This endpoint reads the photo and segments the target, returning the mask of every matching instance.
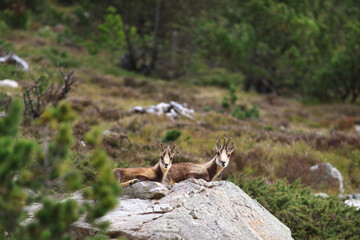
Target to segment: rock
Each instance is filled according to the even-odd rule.
[[[340,193],[343,193],[344,189],[343,180],[343,178],[339,170],[337,169],[329,163],[322,163],[310,167],[311,174],[313,175],[314,179],[315,182],[321,184],[327,183],[330,185],[332,185],[334,181],[337,185],[338,183],[338,189]]]
[[[15,54],[11,54],[1,57],[0,58],[0,63],[5,63],[17,65],[22,67],[24,71],[28,71],[29,70],[29,66],[28,63]]]
[[[358,210],[360,210],[360,200],[356,199],[348,199],[350,200],[346,200],[344,203],[349,206],[352,207],[354,207]]]
[[[360,200],[360,193],[356,193],[352,194],[353,199],[355,199]]]
[[[328,198],[329,197],[326,193],[320,192],[319,193],[315,193],[314,196],[325,198]]]
[[[342,200],[354,199],[352,198],[354,197],[350,194],[339,194],[338,197]]]
[[[145,109],[144,108],[140,106],[135,106],[137,107],[132,108],[131,112],[132,110],[132,112],[145,113]]]
[[[0,87],[5,87],[18,88],[19,84],[16,81],[12,80],[7,79],[0,81]]]
[[[187,109],[186,104],[182,105],[179,103],[172,101],[170,103],[166,103],[162,102],[156,105],[151,105],[146,108],[140,107],[142,106],[137,106],[131,109],[130,112],[137,113],[147,113],[160,115],[164,115],[164,114],[168,117],[172,119],[178,118],[181,115],[185,116],[191,119],[193,119],[195,112],[193,109]]]
[[[207,182],[203,180],[188,179],[173,186],[166,191],[166,187],[154,182],[141,182],[124,189],[124,196],[119,198],[119,204],[114,209],[99,220],[110,222],[107,234],[113,238],[122,237],[130,239],[148,239],[152,240],[173,239],[242,239],[283,239],[281,240],[292,239],[290,229],[278,220],[256,201],[250,198],[246,193],[233,183],[226,181]],[[98,231],[81,219],[73,225],[72,231],[77,239],[83,239],[87,236],[95,235]],[[140,191],[157,192],[161,189],[163,197],[159,199],[141,199],[133,197],[146,197]],[[73,200],[82,201],[81,195],[74,194]],[[149,194],[149,198],[153,198],[153,194]]]
[[[160,183],[156,182],[140,182],[135,184],[134,184],[124,189],[123,194],[128,197],[130,198],[151,199],[159,199],[165,196],[169,191],[165,186]]]

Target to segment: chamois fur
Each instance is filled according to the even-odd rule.
[[[235,148],[235,142],[232,142],[228,147],[228,144],[231,138],[225,143],[226,140],[224,136],[224,143],[221,147],[221,140],[217,138],[216,147],[216,156],[207,163],[203,164],[185,163],[181,163],[173,164],[171,168],[168,173],[167,182],[171,185],[190,178],[203,179],[209,182],[214,180],[228,164],[230,159],[231,154]]]
[[[159,182],[164,184],[169,170],[171,168],[172,160],[175,154],[175,150],[176,146],[173,146],[173,149],[168,146],[165,150],[162,144],[159,145],[160,153],[160,159],[158,163],[154,166],[150,168],[145,168],[141,167],[135,168],[114,168],[113,172],[117,180],[121,182],[121,187],[126,187],[140,181],[154,181]]]

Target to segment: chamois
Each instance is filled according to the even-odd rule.
[[[154,166],[150,168],[145,168],[141,167],[135,168],[114,168],[113,172],[117,180],[121,181],[121,186],[126,187],[131,185],[140,181],[154,181],[159,182],[164,184],[169,170],[172,164],[172,160],[175,154],[176,145],[171,148],[168,146],[165,150],[162,144],[159,145],[160,155],[160,159],[158,163]]]
[[[167,182],[172,185],[179,182],[189,178],[203,179],[209,182],[215,179],[228,164],[230,159],[230,157],[235,148],[235,142],[233,142],[228,146],[229,141],[230,142],[231,138],[225,143],[226,140],[224,136],[224,143],[221,147],[221,140],[217,138],[216,147],[216,154],[214,158],[207,163],[203,164],[185,163],[174,163],[169,171],[168,176]]]

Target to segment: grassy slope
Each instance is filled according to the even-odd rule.
[[[128,139],[126,143],[122,142],[107,146],[107,150],[113,153],[114,166],[146,166],[157,161],[158,151],[156,146],[170,129],[180,129],[182,133],[181,137],[173,143],[178,146],[177,162],[181,160],[199,162],[207,161],[214,155],[216,137],[231,136],[236,142],[237,150],[231,161],[231,166],[224,171],[223,178],[240,172],[254,176],[264,176],[270,181],[285,177],[291,181],[298,177],[302,177],[306,183],[306,169],[317,162],[330,162],[343,173],[346,192],[359,191],[360,183],[358,178],[360,174],[359,163],[360,153],[358,149],[357,138],[352,142],[347,138],[356,134],[352,124],[360,114],[360,107],[347,105],[331,105],[305,106],[293,99],[288,99],[271,96],[262,96],[252,93],[246,93],[238,89],[238,98],[236,105],[250,107],[255,104],[259,107],[260,119],[240,121],[231,116],[233,106],[228,109],[221,108],[221,101],[229,94],[228,90],[207,86],[198,86],[178,81],[170,82],[149,78],[122,70],[116,66],[117,60],[111,59],[101,52],[96,56],[89,55],[85,48],[57,45],[55,29],[48,36],[39,36],[37,27],[33,27],[30,31],[12,31],[6,39],[13,44],[14,52],[30,63],[35,78],[42,70],[49,73],[57,71],[57,62],[70,65],[76,72],[78,83],[71,92],[68,100],[76,107],[78,113],[77,122],[78,126],[86,126],[77,136],[78,140],[84,140],[84,133],[89,127],[98,126],[103,130],[112,128],[115,124],[125,129]],[[128,110],[137,105],[146,106],[163,101],[167,102],[173,100],[186,104],[197,111],[195,120],[184,118],[173,121],[163,116],[129,114]],[[82,156],[91,149],[76,147],[73,157],[77,163],[81,162]],[[330,129],[347,129],[346,137],[340,133],[330,136]],[[30,82],[29,75],[17,78],[24,87]],[[275,131],[264,131],[265,126],[273,126]],[[314,131],[323,134],[324,137],[310,135]],[[28,136],[34,133],[30,130],[23,129]],[[336,193],[334,189],[322,189],[331,193]],[[14,91],[12,95],[20,95],[20,91]],[[212,108],[209,112],[203,108]]]

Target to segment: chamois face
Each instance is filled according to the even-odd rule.
[[[225,136],[224,139],[224,143],[222,147],[220,137],[218,140],[217,138],[216,147],[216,153],[217,151],[216,158],[216,164],[221,167],[223,168],[227,167],[228,164],[230,160],[230,157],[235,148],[235,142],[232,142],[228,147],[228,144],[231,139],[230,137],[227,143],[225,143]]]
[[[172,150],[169,146],[165,149],[164,148],[162,144],[161,143],[159,147],[160,151],[160,166],[163,172],[165,172],[169,170],[171,166],[173,158],[175,154],[175,150],[176,146],[173,146]]]

